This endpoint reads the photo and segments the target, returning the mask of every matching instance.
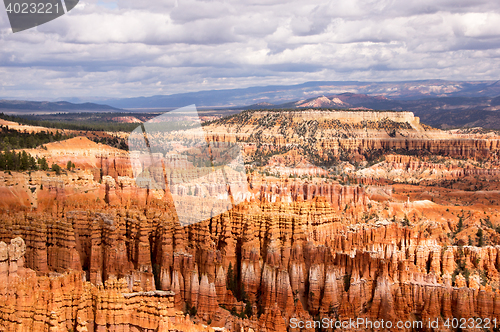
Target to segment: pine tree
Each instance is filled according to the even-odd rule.
[[[5,156],[0,150],[0,170],[5,170],[6,168],[6,163]]]
[[[478,236],[478,246],[481,247],[484,245],[483,231],[481,228],[479,228],[476,234],[477,238]]]
[[[236,282],[232,265],[231,261],[229,264],[227,275],[227,289],[232,291],[234,295],[235,293],[236,295]]]
[[[48,170],[48,164],[45,158],[45,157],[38,159],[38,164],[40,165],[40,169],[46,171]]]
[[[38,168],[37,163],[34,157],[30,156],[29,159],[29,169],[32,170],[37,170]]]
[[[51,167],[52,171],[55,171],[56,175],[60,175],[61,173],[61,167],[58,165],[53,163]]]
[[[5,169],[8,170],[13,170],[14,168],[14,158],[12,152],[8,151],[7,150],[5,154],[6,158],[6,165]]]
[[[24,151],[23,151],[19,153],[20,157],[20,162],[19,169],[22,171],[26,171],[29,167],[29,159],[28,154]]]

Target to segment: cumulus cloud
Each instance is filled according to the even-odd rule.
[[[125,97],[274,84],[292,84],[312,80],[364,80],[371,81],[439,78],[444,79],[469,80],[499,79],[500,65],[497,60],[500,52],[500,3],[484,0],[355,0],[351,1],[255,0],[161,0],[157,1],[107,0],[84,0],[67,15],[41,26],[12,35],[5,11],[0,12],[0,96],[28,99],[51,99],[69,97],[87,98],[100,96]]]

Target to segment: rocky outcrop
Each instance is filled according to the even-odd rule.
[[[286,331],[292,318],[309,321],[319,318],[338,320],[361,317],[396,321],[479,317],[500,318],[500,242],[496,187],[498,142],[494,139],[454,138],[448,134],[421,126],[417,119],[407,114],[375,115],[316,118],[319,113],[249,113],[210,123],[206,127],[209,142],[239,142],[251,163],[247,173],[206,175],[209,167],[197,168],[184,157],[165,159],[180,169],[154,173],[167,181],[169,190],[138,187],[121,155],[95,145],[91,156],[86,155],[84,139],[75,151],[64,152],[64,144],[54,145],[54,159],[74,158],[81,169],[57,176],[52,172],[0,173],[2,221],[0,235],[0,330],[75,331],[204,330],[192,321],[237,331]],[[485,190],[457,192],[437,187],[442,181],[455,177],[478,178]],[[233,176],[238,184],[249,184],[245,195],[236,199],[225,178]],[[195,217],[200,210],[208,216],[198,222],[182,227],[179,215]],[[208,200],[222,194],[231,208],[217,210]],[[304,173],[287,173],[286,178],[272,170],[299,165]],[[182,180],[186,175],[200,180],[188,186]],[[173,197],[188,203],[176,210]],[[427,181],[435,187],[408,185]],[[471,160],[456,160],[450,156],[467,157]],[[394,155],[400,150],[413,156]],[[446,155],[439,160],[430,154]]]
[[[323,184],[296,183],[285,181],[284,183],[270,184],[263,184],[260,188],[260,200],[273,203],[278,201],[283,202],[293,202],[310,201],[317,197],[323,197],[333,208],[338,209],[344,208],[346,204],[363,207],[367,204],[367,198],[363,188],[358,186],[345,186],[337,184]]]
[[[221,137],[234,136],[236,141],[250,145],[243,148],[253,159],[262,155],[272,155],[289,151],[291,147],[303,149],[305,158],[317,165],[327,165],[336,159],[361,160],[392,151],[405,151],[420,155],[431,154],[462,158],[481,159],[495,158],[500,148],[500,140],[494,139],[458,138],[445,132],[422,127],[419,122],[410,112],[360,112],[338,111],[302,111],[249,111],[210,123],[205,128],[214,141]]]
[[[4,296],[8,293],[9,289],[8,285],[17,281],[17,279],[24,276],[27,272],[24,266],[24,257],[26,250],[26,246],[22,238],[16,237],[11,240],[8,246],[4,241],[0,242],[0,296]]]
[[[402,182],[420,184],[434,184],[446,181],[455,181],[467,179],[484,179],[488,181],[496,179],[500,174],[500,168],[494,167],[485,167],[479,163],[475,164],[470,161],[458,160],[447,158],[426,157],[424,158],[405,155],[386,155],[384,161],[369,168],[357,171],[357,175],[362,179],[376,179],[377,183],[381,179],[385,179],[396,182]]]
[[[143,330],[172,331],[185,330],[208,331],[210,330],[185,319],[184,314],[174,308],[174,293],[166,291],[146,291],[136,282],[131,290],[126,279],[109,278],[105,283],[99,286],[85,281],[85,276],[80,272],[72,272],[39,277],[33,271],[23,267],[24,252],[26,248],[23,240],[18,237],[10,241],[10,245],[0,242],[0,317],[0,329],[7,332],[12,330],[63,332],[70,330],[77,331],[100,331],[115,330],[126,331]]]
[[[121,320],[130,326],[135,318],[144,328],[159,324],[159,318],[144,320],[141,312],[152,312],[147,306],[130,316],[116,311],[117,317],[97,313],[112,305],[118,308],[136,307],[134,299],[160,291],[169,291],[169,306],[178,310],[193,307],[197,308],[197,316],[206,320],[215,319],[220,305],[239,314],[248,305],[259,314],[257,326],[270,331],[282,331],[291,317],[313,318],[319,315],[334,318],[362,317],[392,319],[396,317],[410,319],[416,311],[424,318],[443,317],[472,317],[480,313],[496,317],[496,312],[482,307],[482,303],[492,303],[491,309],[500,306],[500,296],[491,289],[499,283],[500,247],[448,247],[444,250],[437,243],[441,233],[435,229],[430,236],[423,236],[427,229],[402,227],[396,223],[346,225],[342,223],[342,212],[334,208],[323,197],[307,201],[288,203],[255,202],[242,204],[218,217],[184,228],[179,227],[171,216],[150,209],[146,212],[118,210],[106,213],[67,212],[65,217],[45,222],[46,245],[29,232],[35,225],[32,218],[14,220],[2,232],[4,239],[15,231],[26,236],[26,262],[29,267],[47,271],[81,271],[57,280],[69,280],[83,284],[74,288],[96,287],[104,292],[87,295],[77,293],[75,297],[98,297],[95,320],[95,325],[107,325]],[[0,243],[1,276],[5,279],[6,262],[19,262],[22,245],[14,240],[10,251]],[[79,317],[63,318],[58,313],[56,326],[77,322]],[[16,269],[9,267],[8,281]],[[94,286],[83,286],[86,277]],[[417,299],[410,294],[421,294]]]

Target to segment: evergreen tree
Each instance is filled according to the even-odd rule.
[[[47,171],[49,167],[48,166],[47,160],[46,160],[45,157],[38,159],[38,161],[37,161],[39,165],[41,170]]]
[[[38,168],[36,160],[31,155],[29,158],[29,169],[32,170],[37,170]]]
[[[458,222],[457,229],[456,233],[459,233],[463,228],[463,215],[461,216],[459,216],[459,220]]]
[[[478,236],[478,246],[481,247],[484,245],[483,231],[481,228],[479,228],[476,234],[477,238]]]
[[[60,175],[61,173],[61,167],[58,165],[54,163],[53,163],[51,167],[52,171],[55,171],[56,175]]]
[[[232,291],[234,295],[235,293],[236,295],[236,282],[232,265],[231,261],[228,268],[227,277],[227,289]]]
[[[245,305],[244,313],[249,319],[253,314],[253,312],[251,303],[248,300]]]
[[[23,151],[19,153],[20,155],[20,168],[18,168],[22,171],[26,171],[29,167],[29,159],[28,154],[24,151]]]

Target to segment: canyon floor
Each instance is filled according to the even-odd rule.
[[[144,158],[132,163],[130,153],[89,139],[117,134],[66,131],[74,137],[23,150],[38,161],[43,158],[54,167],[22,171],[0,170],[0,331],[265,331],[299,331],[368,330],[445,331],[483,329],[500,330],[500,136],[480,130],[440,130],[424,125],[410,112],[308,110],[250,111],[204,122],[202,129],[214,160],[227,158],[221,146],[239,147],[245,169],[233,172],[224,166],[197,164],[204,150],[194,149],[180,158],[161,156],[160,169],[155,171]],[[138,184],[136,168],[167,183],[165,188]],[[192,129],[172,132],[168,142],[196,137]],[[33,133],[50,129],[2,122],[2,125]],[[350,319],[387,325],[341,325]]]

